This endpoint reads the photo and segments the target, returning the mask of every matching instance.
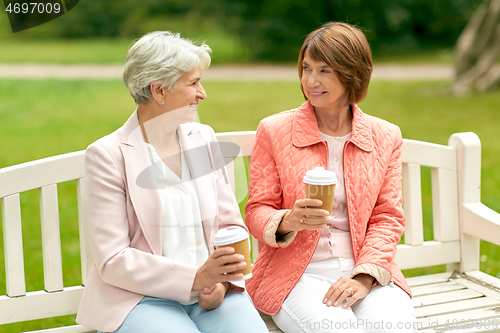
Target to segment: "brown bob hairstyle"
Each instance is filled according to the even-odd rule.
[[[302,62],[306,51],[308,51],[311,58],[318,62],[324,62],[334,70],[338,76],[340,81],[345,85],[347,92],[349,105],[361,102],[366,95],[373,68],[372,59],[370,48],[365,36],[361,30],[349,24],[337,22],[331,22],[325,24],[318,29],[310,33],[306,38],[299,53],[298,64],[298,70],[300,79],[302,79],[303,66]],[[303,88],[301,84],[302,93]]]

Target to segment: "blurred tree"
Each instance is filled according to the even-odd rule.
[[[75,9],[54,22],[59,25],[55,31],[56,36],[67,37],[137,37],[151,29],[168,29],[177,30],[181,33],[202,38],[207,25],[217,24],[227,35],[237,36],[249,51],[248,60],[263,60],[294,61],[306,35],[328,21],[342,21],[357,25],[363,28],[375,54],[384,53],[408,52],[431,47],[440,48],[452,48],[458,37],[481,0],[289,0],[141,0],[123,0],[116,2],[93,0],[80,1]]]
[[[363,27],[374,52],[410,51],[428,47],[452,47],[480,0],[387,0],[383,1],[359,0],[217,0],[223,3],[221,11],[224,15],[228,29],[237,31],[253,52],[255,59],[266,59],[289,60],[295,59],[304,37],[310,32],[328,21],[343,21]]]
[[[57,22],[60,27],[57,31],[58,35],[64,37],[114,37],[119,35],[121,24],[129,14],[133,4],[131,0],[122,0],[118,2],[110,1],[79,1],[78,7]]]
[[[61,28],[57,30],[60,37],[116,37],[120,36],[129,37],[133,36],[138,38],[137,33],[142,33],[141,24],[144,24],[150,18],[161,15],[177,16],[184,15],[192,10],[192,0],[143,0],[139,2],[135,0],[105,1],[94,0],[89,0],[85,1],[80,1],[76,10],[68,14],[66,20],[62,20],[58,21]]]
[[[458,39],[455,50],[456,55],[455,72],[455,79],[453,85],[453,91],[457,94],[466,94],[475,91],[485,91],[500,87],[500,68],[498,64],[498,60],[500,53],[500,0],[484,0],[475,13]]]

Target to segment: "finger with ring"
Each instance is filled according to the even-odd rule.
[[[349,296],[352,296],[354,293],[353,289],[350,287],[344,290],[348,290],[350,292]]]

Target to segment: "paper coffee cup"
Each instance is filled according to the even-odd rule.
[[[245,280],[252,277],[252,270],[250,254],[250,247],[249,236],[247,232],[242,228],[238,227],[230,227],[228,228],[220,229],[215,236],[214,240],[214,244],[217,248],[230,246],[234,248],[235,253],[243,255],[245,257],[245,261],[247,265],[244,269],[233,272],[231,274],[241,273],[244,275],[242,279],[237,281]]]
[[[312,199],[318,199],[322,201],[322,206],[316,208],[327,210],[331,215],[333,206],[335,189],[338,179],[333,171],[326,170],[322,167],[316,167],[315,169],[307,171],[303,179],[305,186],[306,197]]]

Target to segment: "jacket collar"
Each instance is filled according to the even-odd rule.
[[[314,108],[309,101],[306,101],[298,108],[294,114],[292,126],[292,141],[295,146],[300,147],[304,147],[324,141],[319,137],[319,130],[315,113]],[[351,106],[352,108],[353,116],[352,133],[350,141],[361,149],[367,151],[372,151],[374,143],[371,134],[371,124],[367,116],[359,108],[355,103]]]
[[[149,156],[138,119],[137,109],[120,129],[120,149],[124,158],[125,170],[125,174],[127,182],[128,195],[134,207],[137,217],[145,238],[154,254],[158,255],[162,255],[161,234],[161,210],[155,208],[160,206],[160,198],[157,191],[150,190],[156,185]]]
[[[161,204],[158,192],[150,190],[157,185],[153,174],[155,169],[152,165],[139,122],[136,110],[123,126],[120,131],[120,148],[124,157],[129,194],[146,239],[154,254],[161,255],[162,251],[161,237],[160,226],[162,222],[161,210],[157,209]],[[203,222],[207,244],[210,244],[216,213],[214,209],[213,197],[207,198],[201,195],[211,188],[209,178],[193,176],[193,180],[198,196]],[[178,134],[184,151],[192,150],[198,147],[207,146],[199,127],[189,123],[179,125]],[[193,154],[185,154],[191,173],[200,162]]]
[[[142,145],[145,141],[139,123],[137,109],[135,111],[129,118],[121,128],[120,143],[126,145],[133,147],[137,147]],[[178,132],[181,139],[181,144],[184,138],[194,135],[195,136],[201,133],[198,128],[196,128],[190,123],[186,123],[179,126]]]

